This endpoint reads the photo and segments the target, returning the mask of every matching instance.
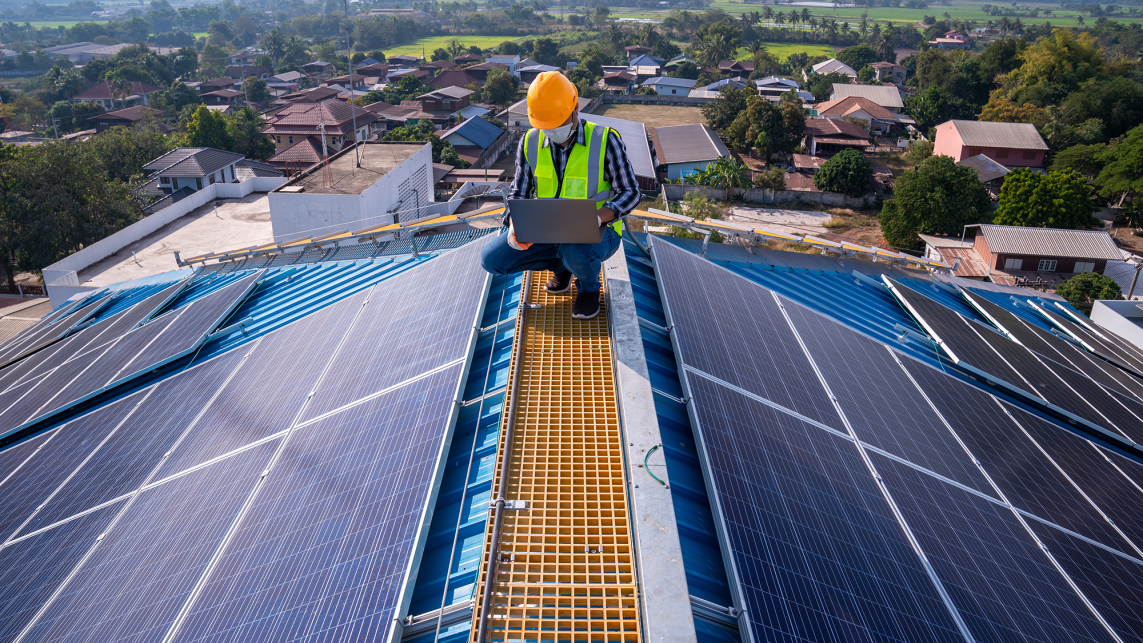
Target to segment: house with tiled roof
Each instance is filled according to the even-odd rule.
[[[247,77],[253,77],[265,80],[272,76],[272,71],[261,65],[230,65],[225,72],[226,77],[239,81]]]
[[[451,143],[460,157],[470,162],[475,167],[485,167],[487,158],[490,152],[497,151],[502,147],[502,143],[507,139],[508,133],[481,117],[468,119],[449,129],[438,134],[442,140]]]
[[[453,58],[453,61],[458,65],[464,65],[482,62],[483,58],[482,56],[475,54],[463,54]]]
[[[210,148],[176,148],[142,166],[144,170],[151,172],[149,179],[142,189],[145,193],[167,195],[185,189],[197,191],[216,183],[232,183],[237,181],[236,164],[246,158],[242,154]]]
[[[318,143],[322,142],[324,124],[324,138],[331,154],[352,143],[356,124],[356,140],[363,141],[369,138],[370,124],[377,120],[377,115],[334,98],[317,103],[301,102],[290,103],[267,119],[267,126],[262,132],[274,139],[276,152],[281,152],[306,137],[314,138]]]
[[[904,106],[900,91],[894,85],[876,84],[871,84],[834,83],[831,89],[830,100],[833,101],[853,96],[867,99],[891,112],[896,113],[900,112]]]
[[[293,145],[287,147],[267,160],[267,164],[284,172],[286,176],[292,176],[319,162],[322,156],[321,142],[312,137],[304,137]]]
[[[215,79],[209,80],[198,83],[195,87],[200,95],[219,90],[232,88],[239,85],[239,81],[226,77],[223,77]]]
[[[160,130],[168,134],[176,129],[161,121],[163,111],[140,105],[133,107],[104,113],[88,118],[89,125],[95,129],[96,133],[100,133],[112,127],[121,126],[131,127],[149,118],[153,118],[158,121]]]
[[[205,93],[201,96],[204,105],[211,106],[221,105],[230,106],[245,104],[245,95],[244,91],[233,89],[224,89]]]
[[[904,84],[907,76],[907,69],[900,65],[893,63],[881,61],[870,64],[875,73],[875,79],[880,82],[891,82],[897,84]]]
[[[484,81],[471,74],[466,70],[457,70],[453,69],[443,71],[438,74],[426,84],[429,87],[438,89],[448,87],[466,87],[473,85],[479,87],[483,87]]]
[[[594,86],[608,94],[616,94],[625,95],[630,93],[635,83],[636,79],[635,74],[625,71],[607,72]]]
[[[328,79],[325,83],[329,86],[336,86],[348,89],[356,89],[364,86],[368,76],[358,73],[348,74]]]
[[[132,107],[136,105],[149,105],[149,97],[154,93],[165,91],[165,88],[140,81],[131,81],[122,88],[114,88],[108,81],[104,81],[72,97],[72,102],[91,102],[99,105],[110,111],[119,108]]]
[[[481,83],[486,82],[488,74],[492,71],[499,69],[509,69],[506,65],[491,60],[464,68],[462,71],[473,77]]]
[[[828,118],[852,118],[866,122],[874,133],[884,134],[901,125],[914,124],[914,120],[907,115],[891,112],[870,100],[866,98],[857,96],[851,96],[840,99],[828,101],[817,104],[814,109],[819,117]]]
[[[810,155],[828,157],[843,149],[852,148],[862,151],[871,144],[872,138],[865,129],[860,125],[836,118],[808,118],[805,122],[804,146]]]

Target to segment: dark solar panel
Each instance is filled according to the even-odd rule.
[[[373,289],[359,319],[350,331],[304,415],[307,420],[446,364],[466,357],[473,329],[478,322],[477,315],[483,303],[488,274],[480,267],[480,253],[489,238],[483,238],[379,283]]]
[[[91,367],[94,362],[87,360],[75,360],[58,365],[47,376],[6,393],[4,397],[11,399],[12,404],[0,413],[0,431],[6,431],[17,428],[38,415],[37,411],[49,404],[63,392],[70,392],[77,381],[81,383],[79,389],[86,393],[93,389],[83,389],[84,375]],[[115,344],[109,344],[107,348],[102,348],[93,353],[93,360],[97,360]]]
[[[142,492],[105,536],[91,556],[32,627],[26,641],[151,642],[163,639],[243,506],[278,444],[271,441]]]
[[[1143,566],[1137,560],[1133,561],[1051,527],[1031,520],[1030,525],[1051,554],[1094,606],[1098,612],[1123,641],[1143,641]]]
[[[685,364],[829,426],[839,429],[841,422],[770,291],[665,241],[654,244],[655,268],[675,333],[676,346]]]
[[[6,541],[17,529],[83,462],[119,424],[131,412],[141,395],[137,394],[84,416],[54,430],[55,435],[20,469],[19,473],[0,488],[0,543]]]
[[[1010,409],[1017,421],[1050,456],[1056,463],[1136,546],[1143,546],[1143,493],[1089,441],[1042,419],[1018,409]],[[1129,464],[1119,457],[1115,456],[1122,464]],[[1123,549],[1128,553],[1134,553],[1129,549]]]
[[[1078,338],[1090,347],[1096,354],[1125,368],[1132,370],[1136,375],[1143,376],[1143,362],[1133,354],[1128,352],[1122,348],[1097,336],[1073,321],[1054,311],[1041,306],[1040,310],[1046,313],[1053,323],[1067,332]]]
[[[954,621],[886,503],[854,443],[696,375],[686,375],[709,467],[741,588],[742,600],[756,641],[904,641],[961,640]]]
[[[367,293],[362,292],[280,329],[264,337],[241,363],[232,381],[221,392],[192,431],[162,466],[159,477],[173,474],[290,427],[358,311]],[[246,353],[250,346],[235,351]]]
[[[993,493],[990,485],[884,345],[874,341],[831,320],[783,298],[784,305],[794,325],[857,435],[862,441],[925,467],[984,493]]]
[[[8,341],[0,347],[0,364],[6,364],[15,360],[54,341],[67,327],[56,323],[72,312],[83,306],[88,300],[81,299],[69,304],[65,304]]]
[[[0,550],[0,640],[13,641],[26,626],[80,561],[122,506],[117,504],[102,508],[46,531],[9,545]]]
[[[1122,551],[1131,551],[1130,546],[1035,445],[997,402],[994,398],[969,385],[953,381],[920,365],[909,365],[909,370],[984,469],[1014,506]]]
[[[17,472],[32,454],[48,442],[55,434],[42,434],[0,451],[0,494],[4,493],[5,486],[13,474]]]
[[[912,531],[976,640],[1001,642],[1022,641],[1062,642],[1067,641],[1112,641],[1108,634],[1009,509],[876,453],[869,454]]]
[[[129,418],[93,456],[32,518],[20,533],[28,533],[135,490],[148,477],[194,419],[201,407],[234,369],[242,357],[237,350],[160,383]]]
[[[943,306],[913,291],[898,284],[895,289],[928,329],[955,354],[957,360],[964,362],[1010,385],[1034,395],[1038,393],[992,350],[979,337],[959,316]]]
[[[363,641],[386,640],[429,496],[435,470],[441,458],[462,366],[457,365],[336,414],[295,430],[175,637],[175,641]]]
[[[84,329],[84,332],[98,331],[98,342],[104,342],[124,334],[128,332],[155,312],[157,307],[165,302],[183,286],[182,281],[160,291],[119,313],[90,326]]]

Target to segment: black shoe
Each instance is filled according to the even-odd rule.
[[[557,294],[567,292],[572,286],[572,272],[566,272],[564,273],[555,273],[553,277],[545,284],[545,290],[550,293]]]
[[[600,293],[598,291],[588,293],[578,292],[572,310],[572,317],[575,319],[581,319],[585,320],[594,318],[600,313]]]

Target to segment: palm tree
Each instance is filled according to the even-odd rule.
[[[775,12],[773,17],[774,23],[780,26],[784,24],[786,20],[785,18],[785,14],[780,11]]]
[[[1003,16],[999,21],[998,27],[1001,34],[1006,34],[1010,32],[1012,24],[1010,19],[1006,16]],[[1082,25],[1082,19],[1076,18],[1081,21],[1078,23]]]
[[[752,56],[756,56],[766,51],[765,45],[762,41],[756,40],[750,44],[750,49]]]
[[[819,25],[818,20],[811,16],[808,21],[809,28],[811,32],[816,31]]]
[[[625,40],[626,35],[622,29],[614,22],[610,24],[605,36],[606,41],[617,51],[622,45]]]
[[[865,38],[869,30],[868,20],[866,16],[863,15],[860,21],[858,31],[862,39]]]
[[[1024,32],[1024,26],[1020,18],[1016,18],[1012,24],[1012,28],[1015,33],[1020,34]]]
[[[832,19],[826,19],[824,25],[824,30],[829,36],[831,45],[835,42],[838,31],[838,27],[836,21]]]
[[[710,163],[696,178],[704,185],[724,189],[724,200],[728,200],[730,190],[736,188],[745,188],[750,186],[750,181],[743,176],[748,170],[747,166],[739,159],[727,156],[723,156]]]
[[[807,8],[803,8],[801,11],[801,23],[805,24],[809,22],[811,17],[811,11]]]
[[[1076,21],[1077,25],[1081,27],[1084,26],[1084,20],[1083,16],[1077,15],[1076,17]]]
[[[286,49],[286,40],[281,33],[279,29],[274,28],[267,31],[262,39],[261,44],[273,61],[275,66],[277,66]]]
[[[655,29],[654,24],[648,22],[642,30],[641,35],[641,40],[644,45],[648,47],[654,48],[661,38],[660,34]]]
[[[717,67],[720,61],[730,58],[731,49],[730,44],[722,33],[716,33],[706,38],[700,42],[700,54],[701,62],[712,67]]]
[[[774,13],[773,9],[769,6],[765,6],[762,12],[762,16],[764,20],[768,21],[768,22],[772,20]]]
[[[848,21],[844,21],[841,26],[841,33],[847,37],[851,31],[851,27]]]
[[[447,44],[446,50],[449,54],[450,58],[454,58],[467,50],[467,48],[458,40],[454,38]]]

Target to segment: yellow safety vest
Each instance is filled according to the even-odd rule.
[[[587,145],[573,145],[565,170],[561,187],[551,152],[540,154],[545,138],[544,132],[535,128],[526,133],[525,154],[536,184],[536,197],[541,198],[557,198],[563,198],[596,200],[598,210],[612,197],[611,184],[604,178],[605,156],[608,136],[612,134],[609,128],[586,121],[580,121],[585,127],[585,138]],[[618,234],[622,234],[622,222],[617,219],[610,225]]]

